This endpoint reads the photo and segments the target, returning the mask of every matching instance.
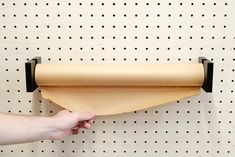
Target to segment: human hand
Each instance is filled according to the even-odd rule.
[[[70,112],[66,110],[62,110],[55,115],[51,117],[52,121],[52,129],[48,138],[52,140],[58,140],[62,139],[67,136],[72,135],[79,134],[80,129],[82,128],[89,129],[94,120],[95,114],[96,113],[90,112],[82,113],[74,112]]]

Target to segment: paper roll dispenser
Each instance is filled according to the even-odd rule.
[[[36,79],[36,68],[37,64],[41,64],[41,57],[36,57],[32,59],[25,63],[26,83],[26,91],[29,92],[33,92],[38,86]],[[202,64],[203,66],[202,72],[204,73],[204,80],[201,86],[204,90],[205,92],[210,93],[212,92],[213,80],[213,63],[204,57],[199,57],[199,64]],[[133,82],[129,80],[129,84],[128,85],[134,86],[140,82],[142,85],[151,86],[155,83],[157,86],[157,81],[160,77],[161,79],[160,73],[158,79],[154,80],[146,76],[147,80],[143,82],[138,81],[138,78],[134,78]],[[94,80],[86,81],[89,83],[93,84],[97,82],[100,85],[109,85],[110,79],[108,78],[104,80],[100,80],[102,79],[96,81]],[[117,85],[126,85],[124,81],[120,76],[120,80],[118,77],[114,77],[112,78],[115,83],[116,80]],[[178,66],[182,69],[174,70],[168,69],[168,71],[172,72],[172,76],[178,71],[179,73],[183,73],[185,68],[181,66]],[[122,65],[123,70],[124,69],[128,68],[129,64],[124,65],[126,64]],[[163,81],[163,83],[166,87],[168,83],[172,81],[168,80],[168,82],[167,81]],[[110,75],[114,75],[116,74],[115,70],[113,70]],[[168,68],[167,67],[171,67],[170,64],[165,64],[166,69]],[[191,83],[189,82],[185,82],[184,85],[186,86]],[[53,86],[53,75],[51,79],[51,83]],[[187,73],[186,72],[186,76],[184,72],[184,76],[181,77],[187,77]],[[150,72],[146,72],[146,75],[149,75],[151,71]],[[124,75],[131,75],[131,73],[127,73]],[[70,82],[67,82],[66,85],[70,85]],[[135,64],[140,67],[141,67],[141,65],[140,64]],[[67,69],[71,65],[66,65]],[[164,68],[164,64],[162,64],[161,67]],[[191,73],[192,76],[189,77],[195,77]],[[120,65],[116,65],[117,68]],[[53,68],[53,65],[49,67]],[[58,72],[61,73],[59,70],[57,69]],[[142,65],[142,66],[146,66],[147,65]],[[120,71],[118,74],[120,75]],[[84,81],[82,80],[80,79],[80,81]],[[59,73],[54,72],[57,74]],[[184,65],[187,66],[187,64]],[[72,79],[68,80],[71,81],[71,80]],[[171,86],[171,84],[168,85]],[[194,86],[193,83],[192,86]],[[196,69],[195,72],[196,74]]]

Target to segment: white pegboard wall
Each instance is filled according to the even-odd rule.
[[[129,156],[234,156],[234,115],[235,109],[234,105],[235,97],[234,93],[235,85],[234,81],[235,75],[235,34],[234,9],[235,5],[232,0],[194,0],[190,1],[186,0],[156,0],[137,0],[133,1],[119,0],[112,1],[108,0],[86,0],[54,1],[50,0],[44,1],[27,0],[23,1],[7,0],[1,0],[0,5],[0,58],[1,62],[0,73],[1,88],[0,93],[1,112],[46,116],[55,114],[61,108],[42,98],[38,89],[34,94],[25,92],[25,83],[24,62],[36,56],[42,56],[42,63],[115,63],[188,63],[197,62],[198,56],[204,56],[215,63],[214,87],[212,95],[204,92],[199,96],[189,98],[165,105],[145,110],[112,116],[97,117],[93,129],[83,131],[79,136],[73,136],[60,141],[41,141],[25,144],[0,147],[0,156]]]

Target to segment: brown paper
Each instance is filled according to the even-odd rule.
[[[164,87],[154,88],[150,87],[144,88],[126,87],[108,88],[90,87],[86,88],[80,87],[41,87],[43,97],[51,100],[55,103],[71,111],[84,112],[95,111],[97,115],[108,115],[121,113],[140,110],[143,109],[163,104],[175,101],[183,98],[200,94],[200,87]]]
[[[36,81],[39,86],[41,86],[42,96],[69,110],[73,111],[82,112],[95,111],[97,115],[106,115],[115,114],[139,110],[178,100],[187,97],[200,94],[200,87],[203,83],[204,75],[203,64],[175,64],[145,65],[66,65],[54,65],[38,64],[36,67]]]
[[[96,64],[92,64],[86,65],[82,64],[78,65],[74,64],[38,64],[36,67],[36,81],[39,86],[201,86],[203,82],[204,72],[202,64],[146,64],[142,65],[138,64],[125,65],[111,64],[112,65],[102,64],[98,65]]]

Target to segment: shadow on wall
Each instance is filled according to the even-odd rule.
[[[52,102],[43,98],[42,97],[41,93],[39,88],[35,90],[32,95],[32,111],[33,115],[38,116],[50,116],[55,114],[60,111],[64,109],[65,108],[63,108]]]

